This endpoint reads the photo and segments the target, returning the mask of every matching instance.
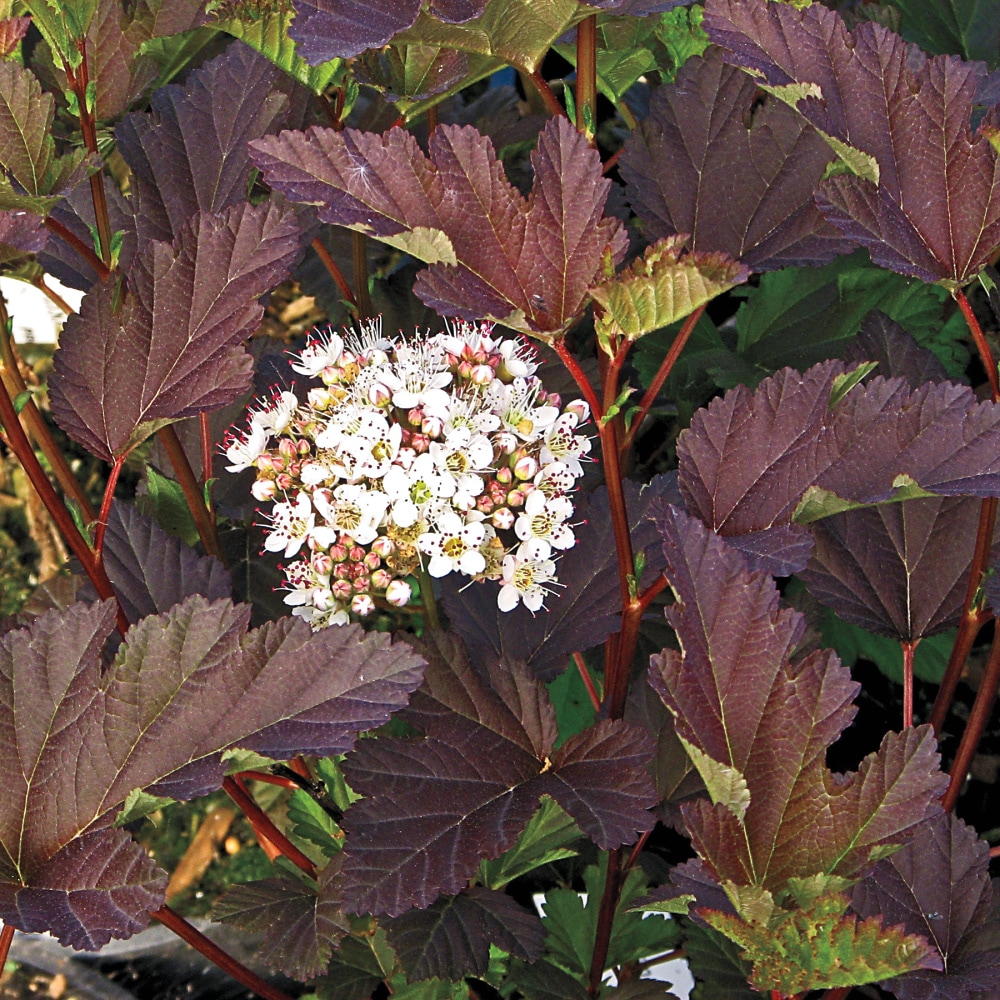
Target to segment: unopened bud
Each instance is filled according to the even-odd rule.
[[[412,589],[406,581],[399,579],[395,579],[387,586],[385,596],[387,601],[394,606],[401,607],[405,606],[410,600],[412,596]]]
[[[379,590],[385,590],[393,580],[392,574],[386,569],[379,568],[374,571],[371,576],[371,582],[374,589]]]
[[[373,600],[369,594],[357,594],[353,599],[351,605],[351,610],[356,614],[362,617],[369,615],[376,608]]]
[[[523,482],[531,479],[538,473],[538,463],[536,459],[528,454],[518,459],[515,464],[513,472],[515,477]]]
[[[353,593],[353,589],[350,582],[346,580],[336,580],[331,586],[331,591],[334,597],[340,602],[345,602],[351,600]]]
[[[266,502],[272,500],[276,494],[277,490],[275,481],[271,479],[257,479],[251,487],[251,493],[254,498],[261,502]]]
[[[515,521],[515,515],[508,508],[504,507],[493,512],[491,520],[495,527],[502,530],[509,530],[513,525]]]

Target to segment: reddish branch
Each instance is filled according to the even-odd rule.
[[[15,930],[14,925],[1,925],[0,934],[0,971],[1,973],[5,965],[11,944],[14,936]]]
[[[206,553],[221,559],[221,552],[215,526],[205,502],[203,493],[174,427],[170,425],[161,429],[158,434],[161,443],[166,451],[183,492]]]
[[[78,253],[97,273],[100,279],[104,279],[111,273],[109,268],[94,252],[88,245],[57,220],[50,216],[44,220],[45,227],[55,234]]]
[[[313,249],[336,284],[344,300],[348,302],[356,313],[358,304],[352,289],[338,266],[320,239],[316,236],[311,243]]]
[[[586,17],[578,26],[577,33],[576,97],[577,129],[588,137],[592,136],[596,121],[596,101],[597,95],[596,78],[597,56],[597,13]]]
[[[168,906],[164,906],[151,913],[152,917],[163,924],[229,975],[266,1000],[292,1000],[289,996],[257,975],[237,961]]]
[[[94,549],[98,559],[102,557],[104,539],[110,513],[110,509],[118,479],[124,463],[124,457],[117,457],[114,462],[106,484],[101,509],[98,517],[94,535]]]
[[[573,662],[583,682],[592,705],[596,712],[599,712],[601,707],[601,701],[583,657],[578,651],[572,654]]]
[[[535,88],[549,112],[554,116],[566,116],[566,112],[549,85],[539,71],[535,71],[525,75]]]

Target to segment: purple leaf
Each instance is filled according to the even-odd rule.
[[[43,221],[40,216],[24,211],[2,211],[0,215],[0,264],[24,259],[25,255],[40,252],[46,245],[48,232],[43,226]]]
[[[133,200],[140,246],[148,240],[172,241],[197,211],[218,213],[245,200],[252,167],[247,152],[247,142],[260,137],[279,124],[289,104],[285,95],[275,88],[278,70],[267,60],[239,41],[231,43],[224,53],[192,72],[184,86],[170,85],[160,88],[153,97],[151,112],[128,114],[119,124],[115,133],[119,150],[132,172]]]
[[[989,847],[977,837],[975,830],[953,815],[942,815],[920,827],[911,842],[877,864],[872,872],[853,889],[853,908],[863,917],[880,914],[885,924],[901,923],[909,933],[923,935],[937,948],[945,964],[945,971],[918,970],[885,984],[899,1000],[984,1000],[1000,989],[1000,949],[996,948],[998,921],[989,872]]]
[[[678,441],[679,483],[688,508],[723,536],[742,535],[789,523],[808,489],[814,502],[810,520],[853,505],[884,502],[912,481],[928,493],[944,496],[991,496],[1000,491],[1000,406],[978,402],[969,388],[948,383],[925,384],[910,392],[904,380],[876,378],[849,391],[833,408],[829,405],[835,382],[846,370],[840,361],[823,362],[801,375],[788,368],[761,382],[754,393],[740,386],[698,412]],[[829,493],[840,500],[829,504]]]
[[[293,978],[304,981],[316,978],[327,969],[335,944],[350,930],[350,923],[340,909],[339,893],[335,881],[340,869],[340,858],[335,858],[319,873],[318,885],[284,875],[232,887],[216,900],[212,910],[213,919],[228,923],[245,930],[264,933],[256,954],[257,959]]]
[[[296,15],[288,34],[297,44],[296,53],[314,66],[336,58],[348,58],[358,55],[366,49],[384,46],[396,35],[413,25],[420,10],[422,0],[395,0],[390,4],[374,4],[364,0],[292,0]]]
[[[540,677],[549,680],[564,668],[567,655],[597,646],[620,628],[621,594],[607,491],[602,486],[588,497],[581,494],[575,501],[575,516],[582,521],[575,530],[578,543],[564,554],[557,565],[561,588],[545,609],[533,615],[523,605],[508,613],[498,611],[495,589],[490,583],[461,588],[444,578],[444,604],[453,626],[472,649],[527,662]],[[633,550],[646,552],[647,568],[643,578],[648,586],[663,565],[657,533],[647,517],[650,504],[673,487],[672,477],[662,476],[643,489],[633,482],[625,481],[625,495],[630,517]]]
[[[176,537],[169,536],[152,520],[131,506],[114,500],[111,509],[105,537],[104,565],[128,620],[135,622],[148,615],[163,613],[192,594],[200,594],[210,600],[231,597],[232,581],[223,564],[213,557],[200,556]]]
[[[436,978],[458,980],[468,975],[482,976],[487,972],[491,943],[515,957],[534,962],[543,953],[545,932],[537,916],[526,911],[510,896],[482,887],[474,886],[455,896],[443,897],[427,909],[413,910],[392,920],[387,929],[389,941],[411,980]]]
[[[108,462],[128,451],[162,424],[230,403],[249,386],[253,360],[238,346],[258,324],[264,310],[258,299],[285,277],[301,253],[300,232],[294,213],[268,202],[254,207],[244,202],[216,215],[201,213],[183,228],[172,245],[150,241],[137,256],[131,268],[124,305],[116,312],[117,285],[105,282],[85,297],[81,312],[68,320],[50,381],[53,414],[68,434]]]
[[[407,718],[429,734],[422,740],[384,739],[366,741],[344,762],[347,781],[365,797],[352,805],[343,818],[348,837],[344,869],[346,910],[397,916],[412,907],[428,907],[439,895],[459,893],[473,875],[480,860],[494,858],[510,847],[535,811],[541,794],[549,794],[603,849],[631,842],[655,821],[648,810],[658,799],[644,768],[652,756],[652,741],[646,732],[622,722],[605,721],[577,735],[556,752],[552,749],[556,735],[554,712],[542,685],[520,663],[500,663],[486,675],[476,672],[461,647],[450,636],[438,635],[421,647],[428,660],[426,679]]]
[[[628,199],[644,224],[645,235],[654,240],[680,233],[691,233],[691,247],[703,251],[723,251],[758,271],[786,266],[824,263],[854,248],[819,214],[812,197],[833,154],[825,140],[793,110],[770,95],[757,107],[755,82],[747,74],[724,64],[721,51],[712,49],[704,56],[687,60],[673,84],[661,86],[653,95],[649,115],[627,141],[619,164]],[[733,163],[743,164],[746,169],[733,170]]]
[[[878,362],[876,373],[886,378],[897,377],[905,378],[912,390],[929,381],[948,381],[948,376],[943,364],[932,351],[919,345],[915,338],[898,323],[879,310],[874,310],[865,317],[858,335],[845,352],[844,358],[849,362],[872,361]]]
[[[236,745],[276,756],[341,753],[352,745],[359,731],[385,723],[392,711],[402,707],[422,676],[422,661],[405,645],[351,626],[312,634],[304,623],[286,619],[247,634],[248,609],[194,595],[164,615],[147,617],[128,633],[112,665],[102,672],[102,648],[114,625],[114,606],[108,602],[43,613],[28,627],[10,631],[0,639],[0,765],[7,777],[0,803],[0,918],[25,930],[48,929],[76,947],[97,948],[113,936],[126,937],[145,926],[148,912],[161,904],[165,885],[160,871],[124,833],[110,828],[110,821],[133,788],[168,789],[173,797],[189,797],[218,788],[222,779],[221,752]]]
[[[547,340],[565,330],[587,305],[589,287],[600,275],[605,251],[619,261],[627,245],[620,221],[601,216],[611,182],[602,178],[599,156],[564,117],[548,122],[531,157],[536,177],[526,200],[508,182],[491,143],[470,127],[440,126],[429,138],[429,156],[424,155],[413,136],[397,128],[381,136],[350,130],[310,129],[304,133],[286,132],[251,142],[251,156],[269,184],[295,201],[317,205],[320,220],[365,232],[432,265],[417,276],[416,295],[441,314],[472,319],[488,318]]]
[[[986,136],[972,136],[969,123],[983,68],[946,55],[929,59],[880,24],[865,22],[849,33],[840,15],[818,4],[802,10],[757,0],[708,0],[703,24],[713,41],[729,50],[727,60],[761,74],[769,85],[781,87],[791,83],[817,85],[821,96],[805,97],[796,105],[805,118],[843,148],[845,144],[865,155],[864,176],[842,174],[823,181],[816,200],[823,213],[848,238],[867,248],[876,264],[930,282],[941,280],[963,284],[983,269],[1000,240],[1000,176],[996,153]],[[858,157],[848,151],[845,155],[858,165]]]
[[[486,8],[487,0],[431,0],[429,7],[431,13],[438,19],[446,23],[455,24],[464,23],[481,16]]]
[[[681,804],[694,846],[714,878],[780,892],[791,878],[821,874],[856,875],[879,845],[902,843],[916,825],[941,808],[936,802],[948,780],[939,770],[935,741],[929,726],[886,736],[878,753],[865,758],[856,774],[836,777],[825,768],[825,752],[851,721],[858,687],[830,651],[813,653],[794,665],[789,658],[804,629],[802,615],[781,606],[772,578],[748,571],[742,557],[699,521],[666,506],[657,522],[663,535],[667,577],[678,601],[666,611],[684,654],[668,649],[651,660],[650,681],[676,718],[678,735],[688,744],[712,798]]]
[[[834,515],[811,526],[816,544],[812,559],[800,576],[814,596],[844,620],[874,633],[911,642],[956,626],[964,608],[970,566],[974,552],[981,502],[969,497],[929,497]]]

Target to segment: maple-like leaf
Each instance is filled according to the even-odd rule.
[[[687,506],[715,530],[734,539],[755,532],[758,537],[790,524],[792,517],[811,521],[855,505],[878,503],[906,495],[991,496],[1000,491],[1000,406],[978,402],[970,388],[949,383],[925,384],[911,391],[904,379],[875,379],[853,388],[831,406],[833,391],[846,372],[842,362],[830,361],[801,374],[786,369],[761,382],[755,392],[739,386],[697,413],[678,441],[679,485]]]
[[[709,924],[740,944],[744,948],[743,957],[754,963],[749,982],[756,990],[790,996],[817,988],[833,988],[871,983],[901,972],[939,968],[941,960],[932,945],[921,937],[906,934],[898,927],[886,927],[878,915],[860,921],[856,915],[846,913],[848,898],[838,892],[816,898],[810,905],[771,921],[749,922],[732,915],[708,912],[703,915]]]
[[[126,617],[133,623],[148,615],[163,613],[192,594],[200,594],[211,600],[232,596],[232,583],[229,573],[219,560],[208,556],[200,556],[176,537],[170,536],[154,521],[129,505],[114,500],[108,517],[103,554],[104,565]]]
[[[116,311],[117,286],[103,283],[85,298],[80,312],[67,321],[49,384],[54,416],[67,433],[105,461],[125,453],[161,425],[232,402],[249,386],[253,360],[239,347],[264,314],[259,298],[286,276],[301,253],[301,233],[293,211],[266,202],[254,207],[244,201],[220,214],[198,213],[180,232],[173,244],[151,241],[138,254],[130,271],[124,305]]]
[[[26,34],[31,23],[29,17],[8,17],[0,20],[0,56],[7,58],[17,47]]]
[[[395,127],[383,136],[358,131],[311,128],[304,133],[286,132],[250,143],[251,156],[269,184],[295,201],[316,205],[319,219],[367,233],[432,265],[419,274],[414,290],[424,302],[442,314],[478,320],[485,317],[546,340],[566,330],[586,305],[589,287],[600,274],[605,253],[619,261],[627,244],[620,221],[601,216],[611,182],[602,178],[599,156],[565,118],[556,118],[545,126],[531,159],[535,174],[531,193],[526,200],[508,183],[491,142],[471,127],[441,126],[432,133],[425,156],[412,135]]]
[[[903,842],[917,824],[940,808],[937,801],[948,779],[939,771],[935,740],[928,726],[886,736],[879,751],[866,757],[855,775],[835,776],[825,768],[825,752],[851,721],[858,687],[830,650],[815,652],[794,665],[789,657],[803,634],[804,620],[797,612],[781,607],[774,581],[766,574],[749,572],[741,555],[699,521],[665,505],[657,523],[663,535],[667,577],[678,601],[666,612],[684,652],[667,649],[651,660],[650,681],[676,718],[677,728],[712,797],[680,805],[694,846],[717,881],[781,894],[792,880],[820,875],[850,878],[862,869],[877,847]]]
[[[115,129],[117,146],[132,173],[131,186],[139,243],[150,239],[172,241],[197,211],[217,213],[246,200],[248,180],[253,169],[247,154],[247,142],[260,137],[279,124],[288,106],[288,98],[273,87],[278,75],[271,63],[240,42],[234,42],[219,56],[195,70],[183,86],[174,84],[160,88],[153,97],[151,112],[127,114]]]
[[[223,775],[222,751],[238,745],[280,759],[302,752],[328,755],[349,749],[360,731],[383,724],[420,682],[422,661],[408,646],[351,626],[313,634],[304,623],[285,618],[247,634],[249,608],[192,596],[163,615],[147,617],[128,632],[112,665],[102,671],[101,650],[115,623],[114,603],[72,604],[65,612],[51,611],[0,638],[0,764],[7,776],[0,804],[0,919],[25,931],[50,931],[71,947],[97,949],[112,937],[127,937],[146,926],[149,911],[161,905],[166,882],[163,873],[126,834],[109,826],[129,793],[138,787],[173,798],[190,798],[220,787]]]
[[[627,197],[642,221],[646,234],[653,239],[690,232],[692,248],[701,251],[722,251],[758,271],[796,265],[824,263],[853,248],[817,209],[812,197],[833,154],[823,137],[789,106],[768,95],[758,107],[755,82],[745,73],[724,64],[721,51],[714,47],[704,56],[687,60],[673,84],[658,87],[650,102],[650,114],[629,137],[619,162]]]
[[[946,381],[948,376],[944,365],[933,352],[919,344],[901,325],[879,310],[874,310],[865,317],[858,335],[845,352],[844,357],[848,362],[869,360],[878,362],[875,372],[884,377],[901,377],[906,379],[912,389],[931,381]]]
[[[834,148],[863,175],[841,173],[821,183],[816,201],[827,218],[848,238],[867,248],[876,264],[924,280],[963,284],[983,269],[1000,240],[1000,170],[997,153],[985,135],[973,136],[969,125],[973,102],[982,74],[981,67],[947,55],[928,59],[882,25],[866,21],[849,33],[840,15],[817,3],[804,9],[758,0],[708,0],[703,25],[713,40],[728,50],[727,60],[761,75],[768,84],[779,88],[794,84],[790,98],[806,119],[831,139]]]
[[[334,58],[348,58],[358,55],[366,49],[384,46],[396,35],[413,24],[420,10],[422,0],[399,0],[391,4],[374,5],[363,0],[294,0],[296,16],[289,31],[290,37],[297,42],[298,54],[312,65],[318,65]]]
[[[598,336],[605,340],[614,334],[633,340],[682,319],[717,296],[750,278],[750,270],[723,252],[684,251],[686,236],[682,234],[665,238],[652,245],[625,271],[613,279],[600,283],[591,290],[592,298],[602,307],[595,319]]]
[[[964,607],[970,565],[974,552],[981,502],[969,497],[928,497],[871,508],[849,511],[825,519],[812,526],[815,546],[809,565],[799,574],[813,595],[845,621],[875,633],[910,642],[955,627]]]
[[[475,885],[453,897],[443,897],[426,909],[412,910],[390,921],[387,926],[388,938],[411,981],[433,978],[457,980],[469,975],[484,976],[489,965],[490,945],[494,944],[514,957],[536,962],[544,948],[544,933],[541,922],[535,914],[527,912],[511,896]]]
[[[334,947],[350,929],[349,921],[341,911],[336,878],[339,874],[341,861],[337,858],[327,864],[319,874],[317,884],[285,874],[232,887],[214,902],[212,914],[214,919],[250,931],[263,933],[263,938],[256,952],[257,959],[289,976],[303,981],[316,978],[326,970]]]
[[[437,632],[420,647],[430,664],[408,720],[427,735],[421,740],[383,739],[366,741],[344,763],[349,785],[366,797],[349,808],[342,824],[348,833],[344,870],[346,910],[397,915],[414,906],[429,906],[441,893],[455,894],[465,886],[483,859],[495,858],[512,846],[545,793],[555,800],[595,842],[605,849],[632,841],[655,822],[648,810],[658,799],[644,767],[653,753],[652,741],[646,732],[622,722],[605,720],[571,738],[555,751],[556,716],[543,686],[519,663],[502,661],[481,674],[473,667],[458,638]]]
[[[989,848],[970,827],[953,815],[943,815],[920,827],[908,845],[884,859],[853,889],[852,908],[863,917],[881,914],[884,923],[902,924],[909,933],[921,935],[934,944],[943,961],[944,970],[923,970],[907,974],[885,985],[901,1000],[985,1000],[1000,988],[1000,950],[997,946],[997,933],[1000,928],[992,884],[989,875]]]
[[[577,543],[563,554],[558,564],[560,589],[545,609],[533,615],[521,604],[510,613],[498,610],[495,586],[491,584],[461,585],[448,577],[444,579],[444,605],[455,630],[476,654],[526,661],[541,678],[550,680],[565,667],[567,655],[595,647],[620,629],[621,591],[607,490],[600,486],[594,493],[574,498]],[[657,531],[647,516],[651,504],[657,497],[677,497],[673,475],[660,476],[644,487],[626,479],[624,493],[629,516],[633,550],[644,553],[647,567],[640,583],[650,584],[663,565]]]

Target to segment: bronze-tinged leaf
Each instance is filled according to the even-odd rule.
[[[879,751],[866,757],[855,775],[832,775],[825,765],[826,752],[854,717],[852,702],[859,689],[831,651],[814,652],[795,664],[789,658],[803,631],[802,615],[780,606],[778,591],[769,575],[749,572],[741,555],[697,520],[666,506],[657,522],[663,535],[667,577],[678,601],[666,613],[678,636],[684,654],[667,649],[651,660],[650,681],[675,717],[677,730],[707,786],[711,800],[699,799],[680,806],[695,848],[716,880],[777,894],[787,890],[790,880],[822,875],[850,878],[862,870],[878,847],[904,842],[918,824],[937,811],[947,778],[939,771],[935,740],[928,726],[886,736]]]
[[[249,608],[193,596],[163,615],[148,617],[129,630],[112,665],[102,669],[102,649],[114,626],[114,603],[74,604],[64,611],[51,611],[0,638],[0,765],[7,776],[0,802],[0,919],[25,931],[52,931],[65,945],[94,950],[113,937],[127,937],[146,926],[149,912],[163,903],[166,876],[124,832],[110,827],[115,815],[134,788],[185,800],[220,787],[223,774],[222,751],[241,746],[282,760],[301,752],[327,755],[349,750],[360,731],[381,725],[403,705],[422,677],[423,661],[406,646],[349,626],[314,634],[301,622],[286,618],[248,633]]]
[[[682,319],[717,296],[749,279],[750,269],[722,252],[684,251],[686,236],[682,234],[662,239],[653,245],[622,274],[593,288],[592,298],[602,307],[594,321],[599,337],[624,336],[632,340]]]
[[[817,196],[821,211],[846,237],[867,248],[876,264],[923,280],[963,285],[983,268],[1000,241],[1000,170],[997,153],[986,136],[973,136],[969,122],[983,67],[948,56],[928,58],[883,26],[867,21],[849,33],[840,15],[817,3],[805,9],[758,0],[707,0],[704,26],[713,40],[727,50],[726,60],[760,74],[769,86],[788,89],[785,95],[811,124],[823,132],[854,173],[842,173],[823,182]]]
[[[347,58],[359,55],[366,49],[384,46],[397,34],[413,25],[420,10],[422,0],[395,0],[391,3],[372,4],[366,0],[292,0],[296,15],[288,34],[297,44],[298,54],[313,66],[338,58]]]
[[[17,47],[26,34],[30,24],[30,17],[9,17],[0,20],[0,56],[6,59]]]
[[[865,318],[857,336],[844,353],[844,359],[849,362],[876,361],[878,365],[874,372],[886,378],[899,377],[905,378],[913,390],[927,382],[948,381],[948,375],[943,363],[931,350],[920,345],[914,337],[897,322],[880,310],[872,310]]]
[[[250,143],[251,156],[269,184],[294,201],[316,205],[320,219],[369,234],[432,265],[418,276],[414,292],[439,313],[473,320],[488,318],[545,340],[563,333],[587,305],[589,286],[599,277],[606,252],[617,262],[625,252],[626,240],[620,221],[602,216],[610,182],[602,178],[599,156],[567,120],[560,118],[548,122],[531,157],[536,177],[526,200],[508,182],[491,142],[471,127],[440,126],[431,136],[426,157],[412,136],[397,128],[381,136],[355,131],[312,128],[303,133],[287,132]]]
[[[711,48],[705,56],[687,60],[673,83],[659,87],[652,97],[649,115],[627,140],[619,164],[629,200],[652,239],[690,232],[693,250],[723,252],[758,271],[794,265],[817,265],[853,248],[823,217],[813,201],[814,192],[834,155],[821,135],[791,108],[770,95],[759,101],[754,79],[734,67],[726,66],[719,48]]]
[[[80,313],[70,318],[62,336],[49,385],[54,416],[68,434],[108,462],[127,452],[161,425],[230,403],[249,386],[253,364],[239,344],[253,331],[264,311],[259,298],[287,275],[301,253],[301,233],[293,211],[266,201],[256,207],[244,202],[216,215],[201,212],[182,229],[173,244],[150,242],[138,254],[131,269],[124,305],[116,311],[117,286],[104,283],[85,297]]]

